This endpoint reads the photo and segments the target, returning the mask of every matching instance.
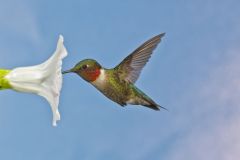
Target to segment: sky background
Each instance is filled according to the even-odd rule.
[[[161,105],[169,109],[169,112],[163,110],[159,112],[154,111],[144,107],[130,105],[123,108],[107,99],[93,87],[75,75],[65,75],[59,106],[61,119],[56,128],[52,127],[52,114],[48,103],[42,98],[35,95],[19,93],[9,90],[1,91],[0,96],[0,159],[9,160],[123,160],[194,160],[238,160],[240,156],[240,69],[239,65],[240,57],[240,1],[234,0],[223,1],[215,0],[189,0],[181,1],[146,0],[116,1],[104,0],[100,1],[86,0],[51,1],[47,0],[35,1],[30,0],[16,1],[11,0],[5,1],[1,0],[0,11],[0,67],[9,69],[21,66],[26,66],[38,64],[44,61],[52,54],[55,49],[59,33],[64,36],[69,55],[64,60],[63,69],[68,69],[84,58],[94,58],[107,69],[113,67],[146,40],[159,33],[166,32],[165,36],[146,66],[136,84],[142,90]]]

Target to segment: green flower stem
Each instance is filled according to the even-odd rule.
[[[0,90],[7,89],[11,89],[12,88],[9,82],[5,77],[11,70],[1,69],[0,70]]]

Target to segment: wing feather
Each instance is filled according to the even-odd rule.
[[[161,39],[165,34],[166,33],[162,33],[152,38],[144,43],[123,60],[120,64],[115,67],[116,70],[118,70],[120,79],[133,83],[135,83],[137,80],[140,74],[142,69],[146,64],[149,60],[153,51],[157,46],[160,43]]]

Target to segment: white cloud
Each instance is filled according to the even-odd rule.
[[[239,118],[240,110],[240,75],[239,62],[240,60],[239,49],[236,50],[230,50],[227,55],[225,61],[220,63],[216,68],[209,70],[209,78],[196,88],[194,96],[187,95],[191,102],[192,111],[189,112],[190,116],[183,118],[184,123],[186,120],[191,121],[191,125],[187,125],[187,123],[180,124],[175,126],[185,128],[184,134],[180,136],[180,138],[174,142],[170,150],[165,159],[176,160],[176,159],[181,160],[191,159],[198,160],[210,160],[214,159],[223,160],[237,160],[240,156],[240,116]]]

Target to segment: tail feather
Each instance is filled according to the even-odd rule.
[[[151,101],[149,105],[142,105],[144,106],[157,111],[161,109],[167,110],[168,112],[168,109],[157,104],[155,103],[151,103]]]
[[[165,110],[167,110],[166,108],[161,106],[156,103],[148,96],[142,91],[135,86],[133,85],[130,86],[134,89],[135,93],[135,100],[131,101],[133,102],[129,104],[138,104],[149,108],[157,111],[161,109],[161,108]]]
[[[144,106],[154,110],[159,111],[160,109],[160,107],[156,105],[142,105]]]

